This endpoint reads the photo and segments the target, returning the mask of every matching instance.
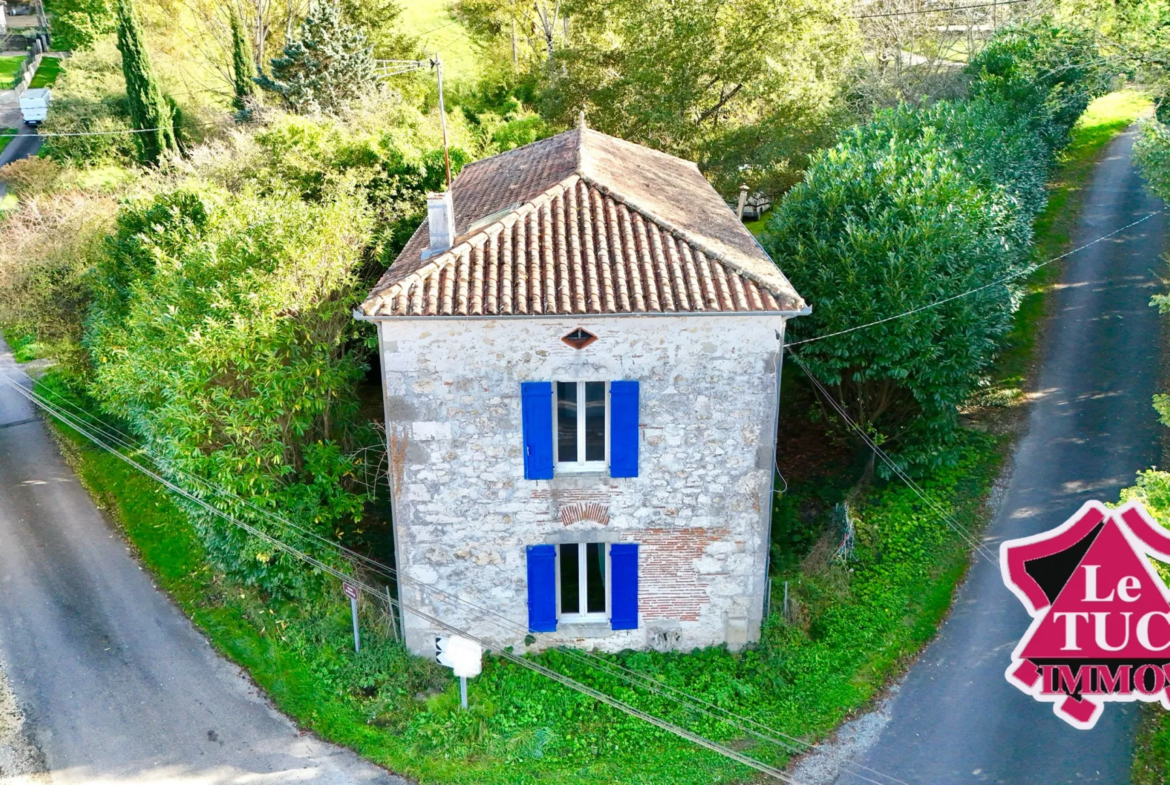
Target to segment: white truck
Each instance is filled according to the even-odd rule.
[[[19,95],[19,104],[24,122],[33,126],[38,125],[46,119],[51,97],[51,92],[49,88],[27,89]]]

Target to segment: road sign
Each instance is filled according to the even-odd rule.
[[[357,600],[359,591],[357,586],[348,582],[343,582],[343,588],[344,592],[350,599]]]

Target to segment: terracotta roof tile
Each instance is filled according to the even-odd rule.
[[[801,310],[805,302],[691,163],[588,130],[565,133],[467,166],[452,185],[458,235],[451,249],[423,260],[427,242],[425,221],[361,307],[370,316],[405,316],[628,313]]]

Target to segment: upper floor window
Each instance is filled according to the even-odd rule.
[[[555,439],[556,469],[561,472],[584,471],[605,471],[608,458],[608,405],[607,382],[557,382],[555,408]]]
[[[616,479],[638,477],[640,429],[639,412],[640,385],[635,379],[610,381],[563,382],[529,381],[521,383],[521,410],[523,434],[523,477],[532,480],[550,480],[558,473],[606,472]]]

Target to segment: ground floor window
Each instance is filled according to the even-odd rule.
[[[605,621],[607,617],[607,545],[603,543],[571,543],[558,545],[559,603],[560,618],[565,621]]]
[[[624,543],[590,543],[536,544],[526,546],[529,632],[556,632],[560,623],[586,622],[592,624],[608,624],[612,630],[630,630],[638,628],[639,562],[639,544]]]

